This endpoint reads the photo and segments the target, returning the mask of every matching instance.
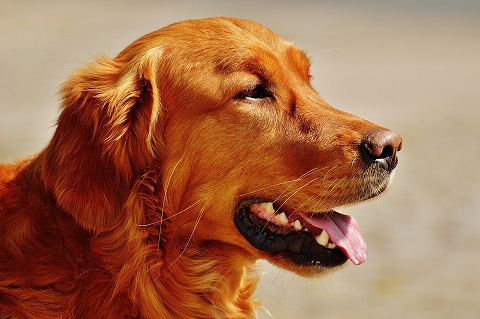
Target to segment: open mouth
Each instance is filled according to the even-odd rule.
[[[325,212],[309,213],[296,211],[290,212],[282,207],[277,207],[273,202],[257,199],[252,199],[241,203],[234,217],[235,225],[239,231],[253,247],[261,251],[276,255],[281,255],[299,266],[321,266],[327,268],[334,267],[344,263],[349,260],[356,265],[363,263],[367,256],[367,248],[357,223],[351,216],[341,214],[333,210]]]

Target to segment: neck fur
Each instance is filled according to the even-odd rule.
[[[142,180],[138,182],[127,201],[125,208],[128,212],[124,215],[128,220],[120,222],[109,231],[104,232],[95,237],[92,243],[92,248],[101,259],[101,263],[115,276],[115,287],[112,298],[120,298],[130,300],[132,307],[138,309],[141,318],[163,318],[168,319],[199,318],[255,318],[256,303],[251,300],[257,283],[257,278],[253,268],[254,262],[243,256],[237,249],[216,243],[204,243],[186,242],[184,238],[176,238],[174,231],[169,229],[168,219],[163,222],[160,231],[158,205],[153,198],[159,198],[153,195],[155,191],[153,175],[146,174]]]

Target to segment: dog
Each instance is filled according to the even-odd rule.
[[[371,122],[333,108],[321,98],[310,84],[309,61],[305,53],[260,24],[235,18],[220,17],[179,22],[141,37],[113,59],[102,56],[72,74],[61,88],[62,104],[55,133],[44,150],[29,158],[0,166],[0,318],[255,318],[258,305],[252,297],[258,278],[253,264],[260,258],[303,276],[317,276],[345,263],[361,264],[366,260],[367,248],[354,218],[335,211],[336,207],[364,201],[382,193],[390,183],[403,142],[398,134]]]

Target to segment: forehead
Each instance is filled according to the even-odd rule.
[[[230,72],[243,71],[254,74],[259,74],[274,73],[284,69],[292,71],[302,76],[309,76],[310,62],[305,53],[292,45],[288,45],[276,49],[278,50],[273,50],[265,46],[257,45],[247,49],[239,51],[231,57],[226,56],[218,63],[217,70],[225,72]]]
[[[260,72],[271,65],[280,63],[285,64],[289,68],[299,69],[302,73],[308,73],[310,63],[305,53],[267,28],[255,22],[233,18],[209,18],[211,19],[190,20],[171,25],[152,34],[156,38],[160,41],[159,45],[165,50],[171,60],[178,60],[184,65],[192,63],[207,70],[228,72],[242,70],[252,72]],[[156,42],[147,40],[149,42]]]
[[[290,82],[295,77],[309,82],[309,60],[303,51],[297,48],[291,43],[283,39],[264,26],[250,21],[227,18],[215,18],[180,22],[146,35],[135,42],[121,53],[118,58],[122,60],[132,60],[147,52],[160,49],[161,53],[158,63],[158,74],[163,79],[159,81],[164,96],[175,95],[188,91],[192,94],[200,95],[221,101],[226,95],[226,91],[241,89],[247,82],[254,82],[256,77],[268,83],[279,81]]]

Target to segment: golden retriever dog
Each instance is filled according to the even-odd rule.
[[[378,125],[330,107],[310,85],[309,61],[305,53],[259,24],[239,19],[221,17],[180,22],[146,35],[134,42],[113,59],[103,56],[72,74],[61,89],[62,105],[55,133],[46,148],[33,157],[0,167],[0,318],[25,318],[166,318],[255,318],[257,305],[252,296],[257,280],[254,268],[255,260],[262,259],[303,276],[315,276],[350,261],[358,265],[366,260],[367,250],[358,225],[352,217],[335,212],[335,207],[359,202],[380,194],[389,185],[402,142],[399,135]]]

